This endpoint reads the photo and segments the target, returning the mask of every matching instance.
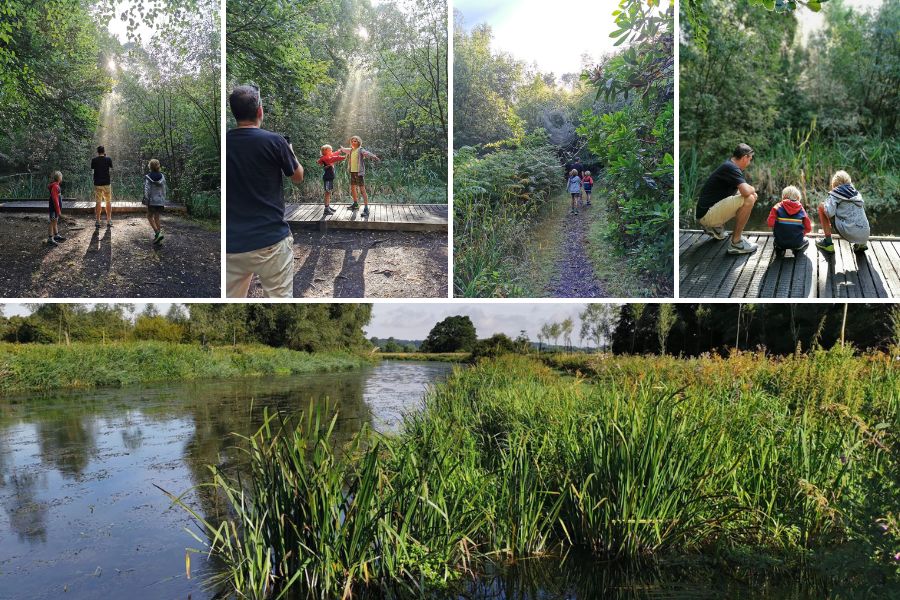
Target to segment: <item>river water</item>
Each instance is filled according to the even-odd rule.
[[[233,433],[249,435],[260,426],[264,408],[295,416],[313,403],[337,409],[336,442],[347,441],[365,425],[385,433],[398,430],[404,412],[417,409],[428,385],[445,378],[452,368],[451,364],[385,361],[376,366],[350,372],[292,377],[195,382],[0,398],[0,599],[86,598],[127,598],[131,600],[168,598],[201,599],[213,597],[201,584],[210,567],[202,554],[192,554],[192,580],[185,576],[185,549],[200,547],[184,529],[196,530],[188,518],[155,485],[176,494],[209,480],[208,465],[233,466],[238,459]],[[199,493],[187,498],[202,507],[206,499]]]

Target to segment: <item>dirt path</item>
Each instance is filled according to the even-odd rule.
[[[448,266],[447,235],[443,233],[421,233],[374,231],[347,231],[334,230],[324,233],[316,231],[295,231],[295,259],[294,297],[341,298],[411,298],[446,297],[448,288]],[[250,297],[261,297],[263,292],[255,279],[250,290]]]
[[[594,298],[607,297],[603,285],[596,275],[588,254],[587,230],[594,217],[597,205],[583,206],[579,209],[579,215],[570,215],[563,221],[554,273],[549,283],[547,293],[548,297],[565,298]],[[570,205],[570,197],[564,197],[563,201]]]
[[[44,214],[2,214],[0,218],[0,237],[3,241],[3,255],[0,264],[0,297],[85,298],[128,298],[148,297],[203,298],[220,297],[220,233],[178,216],[164,213],[161,224],[165,239],[161,245],[152,245],[152,230],[143,215],[125,215],[113,218],[113,228],[96,230],[92,215],[64,216],[59,232],[68,239],[56,247],[46,245],[47,221]]]

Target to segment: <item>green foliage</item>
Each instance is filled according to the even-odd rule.
[[[288,200],[308,202],[321,199],[321,168],[316,164],[322,145],[349,146],[350,135],[360,135],[364,145],[385,161],[367,166],[367,190],[380,202],[446,202],[447,157],[447,41],[445,0],[414,3],[400,0],[372,5],[362,0],[305,0],[287,3],[279,0],[236,0],[227,5],[226,39],[228,51],[227,78],[229,89],[237,84],[254,83],[260,87],[265,113],[264,127],[289,136],[306,174],[306,182],[291,194]],[[348,197],[346,170],[338,166],[337,194]]]
[[[474,325],[469,317],[457,315],[445,318],[433,327],[420,347],[420,351],[426,353],[438,353],[471,352],[477,338],[476,331]]]
[[[547,143],[546,135],[541,130],[513,148],[497,150],[479,158],[474,148],[461,148],[454,156],[454,286],[456,295],[471,297],[521,296],[521,283],[514,278],[522,253],[528,242],[527,232],[531,222],[551,196],[554,183],[559,180],[560,166],[553,147]]]
[[[805,184],[810,204],[815,205],[828,192],[831,175],[838,169],[848,170],[874,217],[895,211],[900,187],[896,148],[900,115],[893,107],[900,103],[900,42],[894,34],[900,26],[900,1],[888,0],[877,9],[862,13],[835,1],[823,5],[824,27],[807,38],[796,35],[801,12],[778,12],[760,2],[725,2],[721,0],[700,0],[681,5],[706,15],[729,11],[730,20],[707,19],[702,32],[691,19],[682,19],[681,70],[681,206],[685,217],[691,216],[702,181],[742,141],[756,149],[754,161],[745,175],[767,202],[785,186]],[[748,93],[747,82],[752,82],[752,93]]]
[[[586,138],[588,147],[606,165],[601,188],[612,203],[620,241],[627,247],[640,268],[658,278],[670,280],[673,264],[670,232],[674,214],[674,161],[672,155],[674,104],[673,3],[664,11],[634,0],[622,0],[617,17],[619,43],[630,40],[632,45],[596,69],[590,76],[598,94],[610,99],[621,97],[626,101],[620,109],[603,114],[585,114],[578,133]]]
[[[477,341],[473,347],[471,357],[474,361],[480,358],[495,357],[510,353],[517,353],[522,351],[522,346],[518,344],[503,333],[497,333],[489,338]]]

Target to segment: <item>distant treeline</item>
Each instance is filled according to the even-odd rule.
[[[666,352],[675,355],[696,355],[706,352],[726,353],[731,349],[752,350],[761,347],[772,354],[791,354],[798,348],[803,352],[817,345],[828,348],[840,343],[844,304],[673,304],[674,314],[666,340]],[[900,308],[889,304],[850,304],[847,308],[844,342],[861,349],[886,349],[900,337]],[[622,305],[612,339],[612,351],[617,354],[632,353],[660,353],[659,304]],[[635,306],[643,306],[642,313],[636,318]]]
[[[31,315],[5,317],[0,313],[0,339],[8,342],[31,343],[54,343],[158,340],[156,341],[221,345],[234,344],[259,344],[305,351],[351,350],[369,347],[362,329],[371,319],[371,305],[367,304],[173,304],[166,314],[160,314],[155,305],[150,304],[138,314],[133,304],[31,304]]]

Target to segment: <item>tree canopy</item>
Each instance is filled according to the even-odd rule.
[[[428,353],[471,352],[477,340],[476,329],[469,316],[450,316],[439,322],[433,327],[420,347],[420,351]]]

